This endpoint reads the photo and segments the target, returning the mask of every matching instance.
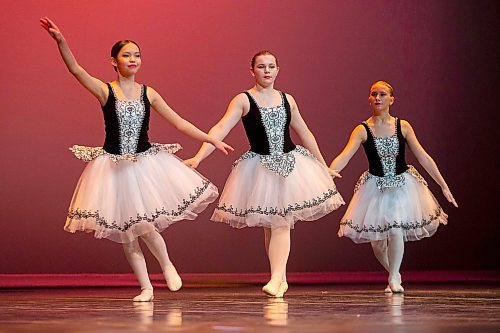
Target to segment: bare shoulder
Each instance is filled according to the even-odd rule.
[[[365,128],[362,124],[358,124],[353,130],[351,134],[351,136],[359,139],[363,142],[367,140],[367,133]]]
[[[353,133],[357,133],[362,132],[360,133],[366,132],[366,130],[364,126],[362,124],[358,124],[353,130]]]
[[[249,100],[246,94],[242,92],[233,97],[231,101],[230,102],[230,106],[244,109],[249,109],[250,105],[250,104]]]
[[[291,94],[285,93],[284,93],[288,101],[291,105],[296,105],[296,102],[294,98]]]
[[[408,121],[401,119],[400,118],[401,130],[402,132],[404,137],[406,137],[408,134],[413,133],[413,129],[411,125]]]
[[[402,119],[399,119],[402,127],[411,127],[410,123],[406,120]]]
[[[238,102],[240,103],[248,101],[248,96],[243,92],[240,93],[233,97],[232,101]]]
[[[147,87],[146,92],[148,100],[152,103],[153,103],[158,100],[159,97],[161,97],[157,91],[152,87],[148,85],[144,84],[145,87]]]
[[[151,92],[153,94],[158,94],[156,90],[152,87],[148,85],[144,84],[143,84],[147,89],[148,93]]]
[[[228,110],[239,113],[239,116],[243,116],[247,114],[249,112],[250,108],[250,103],[247,95],[243,92],[242,92],[234,96],[229,105]]]

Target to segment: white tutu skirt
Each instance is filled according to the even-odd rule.
[[[218,192],[217,188],[200,174],[188,167],[176,156],[169,152],[178,150],[181,146],[154,144],[150,151],[134,155],[113,155],[103,152],[101,148],[80,147],[76,146],[72,149],[79,159],[90,160],[79,180],[72,199],[64,229],[70,232],[82,231],[95,233],[95,238],[106,238],[119,243],[131,242],[139,236],[152,231],[161,231],[177,221],[185,219],[192,220],[212,202],[217,198]],[[88,149],[83,157],[79,148]],[[178,149],[166,149],[174,146]]]
[[[305,156],[295,150],[291,152],[296,160],[292,171],[285,177],[278,174],[263,166],[261,162],[261,155],[256,154],[252,157],[238,160],[235,164],[227,180],[218,204],[211,218],[214,222],[224,222],[236,228],[261,226],[271,228],[286,227],[293,228],[297,220],[310,221],[318,219],[338,208],[344,202],[337,190],[331,176],[326,168],[312,156]]]
[[[354,195],[340,224],[338,235],[349,237],[356,243],[360,243],[388,239],[395,235],[403,235],[404,241],[413,241],[432,236],[436,231],[439,225],[447,223],[447,217],[433,195],[428,188],[426,182],[413,166],[409,166],[409,170],[402,174],[405,178],[401,186],[385,188],[382,192],[377,185],[377,177],[365,172],[360,178],[356,186]]]

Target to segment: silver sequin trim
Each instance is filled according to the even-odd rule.
[[[434,212],[427,217],[417,221],[404,222],[400,221],[395,221],[382,225],[364,225],[356,224],[350,219],[341,221],[339,226],[346,226],[358,233],[386,233],[393,229],[399,229],[404,231],[408,231],[421,229],[425,227],[442,219],[443,214],[446,217],[441,207],[437,207]]]
[[[269,148],[270,154],[276,153],[283,152],[284,144],[284,133],[287,119],[286,110],[284,104],[283,97],[280,93],[282,100],[281,105],[274,107],[264,108],[259,106],[259,111],[261,115],[261,119],[268,139],[269,144]]]
[[[269,145],[269,155],[259,155],[262,166],[275,173],[283,177],[287,177],[294,169],[295,163],[295,157],[291,152],[285,153],[283,152],[285,140],[284,135],[287,119],[286,109],[284,103],[284,94],[280,92],[281,100],[281,104],[273,107],[260,107],[255,100],[249,93],[250,97],[258,108],[261,116],[261,120],[265,130]],[[257,154],[253,152],[246,152],[242,157],[233,163],[233,167],[243,160],[256,156]],[[305,156],[313,156],[308,150],[303,147],[297,146],[295,150]]]
[[[357,182],[354,188],[354,192],[357,192],[369,179],[374,178],[376,179],[376,184],[378,189],[382,192],[387,189],[393,187],[397,187],[404,186],[405,183],[404,174],[397,175],[397,177],[401,177],[403,181],[394,182],[394,181],[383,179],[387,177],[381,177],[370,174],[369,171],[365,171],[360,177]],[[429,186],[425,180],[416,169],[412,165],[408,165],[407,173],[414,177],[417,181],[421,183],[425,186]]]
[[[259,156],[261,165],[267,169],[283,177],[286,177],[293,171],[295,163],[295,157],[292,152],[294,151],[301,154],[307,157],[315,158],[311,152],[305,148],[299,145],[297,145],[293,151],[286,153],[281,152],[268,155],[261,155],[251,151],[248,151],[232,164],[233,168],[237,166],[241,161],[255,157]]]
[[[130,154],[117,155],[106,152],[102,147],[93,147],[74,145],[73,147],[69,148],[74,154],[77,158],[86,162],[89,162],[101,155],[105,155],[110,158],[113,162],[117,163],[124,160],[136,162],[139,156],[157,155],[159,151],[164,151],[172,154],[178,151],[182,148],[180,144],[167,144],[151,143],[152,147],[145,151],[140,153]]]
[[[331,198],[337,195],[338,191],[334,188],[325,192],[321,195],[310,200],[304,200],[303,202],[291,204],[286,207],[279,208],[277,207],[263,207],[259,206],[255,207],[251,206],[250,208],[245,209],[241,209],[235,208],[231,205],[227,206],[226,203],[219,204],[215,209],[223,212],[228,213],[237,217],[241,217],[245,218],[249,214],[285,217],[292,212],[302,211],[303,210],[313,208],[319,206],[323,204]]]
[[[139,99],[131,100],[119,100],[112,87],[115,98],[115,107],[119,125],[120,151],[121,154],[134,154],[136,151],[140,133],[145,115],[145,106],[143,98],[144,88],[145,87],[141,86],[141,95]]]
[[[213,186],[208,180],[203,180],[202,185],[194,189],[193,193],[189,194],[189,197],[184,198],[178,205],[176,209],[167,210],[164,206],[157,210],[156,208],[154,212],[143,213],[122,221],[117,222],[116,220],[111,221],[102,216],[99,210],[94,211],[86,210],[82,210],[79,208],[70,209],[67,214],[67,218],[77,221],[91,219],[95,220],[97,225],[108,230],[116,230],[121,232],[125,232],[138,223],[153,223],[160,218],[166,218],[170,220],[173,220],[184,214],[186,210],[202,196],[207,190]]]
[[[396,176],[396,159],[399,153],[399,141],[397,135],[397,117],[395,120],[395,133],[389,137],[375,137],[368,125],[368,128],[374,140],[376,149],[380,159],[385,177],[376,177],[376,183],[379,190],[383,191],[389,188],[400,187],[405,184],[405,180],[402,174]]]

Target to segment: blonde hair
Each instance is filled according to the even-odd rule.
[[[383,85],[388,88],[391,96],[394,96],[394,91],[393,87],[389,83],[385,81],[380,80],[378,81],[377,81],[371,85],[370,89],[370,91],[372,87],[376,85]]]

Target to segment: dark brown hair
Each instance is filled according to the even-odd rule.
[[[139,49],[140,51],[140,47],[135,41],[129,40],[122,40],[117,42],[113,45],[113,46],[111,50],[111,58],[112,56],[115,60],[116,59],[121,49],[126,45],[130,43],[135,44]],[[116,67],[114,67],[114,70],[117,71]]]

